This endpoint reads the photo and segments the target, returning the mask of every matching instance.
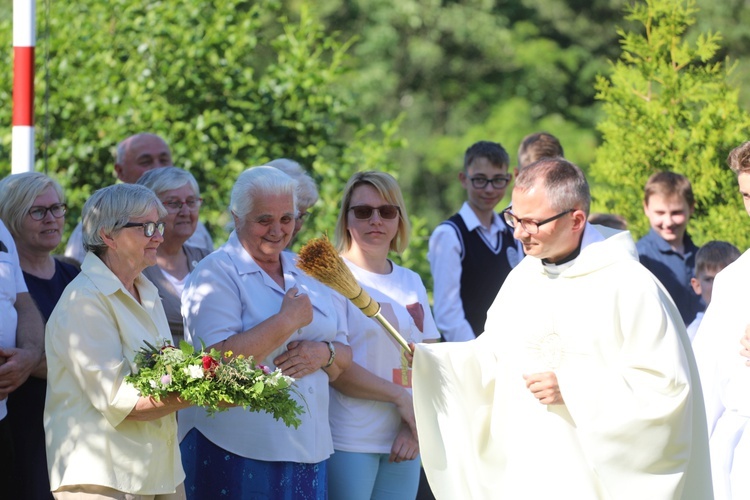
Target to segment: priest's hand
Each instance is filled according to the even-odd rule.
[[[558,384],[556,376],[554,372],[543,372],[523,376],[526,382],[526,386],[539,402],[546,405],[557,404],[565,404]]]
[[[413,342],[408,343],[408,344],[411,350],[411,352],[404,350],[404,356],[408,364],[408,368],[412,368],[414,352],[415,352],[415,343]]]
[[[740,352],[741,355],[746,358],[750,358],[750,325],[747,325],[744,336],[741,338],[740,342],[743,347]],[[744,363],[748,366],[750,366],[750,359]]]

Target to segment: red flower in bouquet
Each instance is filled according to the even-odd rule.
[[[206,355],[202,357],[202,362],[204,370],[208,372],[213,376],[215,374],[215,370],[219,364],[212,356]]]

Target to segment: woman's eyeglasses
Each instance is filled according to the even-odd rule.
[[[171,212],[178,212],[182,209],[183,205],[187,206],[189,210],[193,211],[198,209],[202,203],[202,198],[190,198],[183,201],[178,200],[162,201],[163,205]]]
[[[67,212],[67,205],[63,203],[57,203],[47,207],[41,206],[32,206],[28,212],[32,219],[39,221],[43,220],[46,216],[47,212],[49,212],[56,218],[60,218],[64,216]]]
[[[395,219],[400,214],[400,207],[393,205],[383,205],[378,207],[374,207],[367,205],[351,206],[348,210],[352,211],[356,219],[366,220],[370,219],[376,210],[380,218],[390,220]]]
[[[138,227],[142,227],[144,235],[149,238],[153,237],[156,231],[158,230],[159,234],[163,236],[165,229],[165,222],[144,222],[143,223],[129,222],[122,226],[124,228]]]

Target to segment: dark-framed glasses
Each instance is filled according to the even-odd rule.
[[[183,201],[179,200],[175,200],[163,201],[162,203],[169,211],[174,212],[179,212],[182,208],[185,204],[189,210],[193,211],[199,209],[202,203],[202,198],[189,198]]]
[[[161,222],[144,222],[140,223],[136,222],[129,222],[122,226],[124,228],[138,227],[142,227],[144,235],[149,238],[153,237],[156,231],[158,230],[159,234],[163,236],[165,229],[165,222],[159,221]]]
[[[527,219],[521,219],[515,216],[509,208],[502,211],[504,219],[509,226],[515,229],[519,224],[523,229],[523,230],[529,234],[533,235],[539,233],[539,227],[543,225],[558,219],[569,213],[573,212],[575,209],[572,208],[564,211],[544,220],[538,222]]]
[[[511,175],[500,175],[492,178],[488,178],[484,176],[479,176],[471,177],[470,179],[472,186],[476,189],[484,189],[490,182],[494,189],[501,189],[506,187],[511,179]]]
[[[64,216],[67,212],[67,205],[63,203],[58,203],[46,207],[42,206],[32,206],[28,212],[32,219],[38,221],[43,220],[46,216],[47,212],[49,212],[56,218],[60,218]]]
[[[380,218],[390,220],[394,219],[400,215],[400,207],[395,205],[382,205],[378,207],[374,207],[367,205],[350,206],[349,210],[352,211],[356,219],[367,220],[371,218],[374,212],[378,213]]]

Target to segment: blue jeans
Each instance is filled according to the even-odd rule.
[[[396,463],[389,462],[389,454],[361,453],[335,451],[328,461],[328,474],[329,500],[415,500],[419,483],[420,467],[420,461],[419,457],[413,460]]]

